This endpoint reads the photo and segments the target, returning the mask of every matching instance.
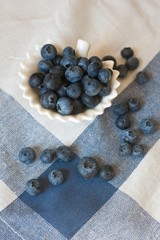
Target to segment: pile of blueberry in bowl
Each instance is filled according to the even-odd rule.
[[[36,50],[27,53],[27,59],[20,64],[21,68],[19,74],[22,79],[19,86],[23,91],[23,97],[29,100],[30,106],[37,109],[40,114],[46,115],[51,119],[57,119],[63,122],[69,121],[78,122],[82,120],[91,120],[96,116],[102,114],[106,108],[111,106],[111,101],[118,95],[116,90],[120,84],[117,80],[119,72],[113,68],[114,61],[110,60],[102,60],[97,56],[87,57],[88,52],[90,47],[88,43],[82,40],[78,40],[76,50],[69,46],[62,49],[55,43],[49,40],[48,43],[42,46],[36,46]]]

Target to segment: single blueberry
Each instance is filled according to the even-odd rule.
[[[80,100],[75,100],[73,104],[74,104],[73,109],[72,115],[73,114],[78,114],[84,111],[85,109],[85,107]]]
[[[142,71],[138,72],[136,76],[135,81],[140,85],[146,84],[150,79],[150,78],[149,74],[145,71]]]
[[[74,56],[71,55],[67,56],[63,56],[63,57],[60,62],[60,65],[66,68],[67,68],[71,66],[76,66],[78,62],[77,58]]]
[[[81,80],[82,85],[84,86],[88,81],[89,80],[93,79],[89,76],[88,75],[84,75]]]
[[[73,99],[77,99],[81,96],[82,92],[82,87],[81,83],[72,83],[74,84],[70,84],[67,89],[67,93],[68,97],[69,97]]]
[[[39,179],[32,179],[28,181],[25,186],[25,189],[28,194],[32,196],[35,196],[41,193],[42,191],[42,185]]]
[[[62,82],[62,78],[58,75],[50,73],[46,75],[44,79],[43,83],[45,87],[51,90],[57,90],[60,86]]]
[[[43,94],[48,92],[50,90],[48,88],[44,87],[43,83],[42,86],[41,84],[38,88],[39,92],[39,96],[41,96]]]
[[[84,105],[90,108],[93,108],[97,106],[100,102],[100,100],[101,100],[99,96],[88,96],[87,94],[83,93],[81,96],[81,100]]]
[[[140,129],[142,133],[147,135],[148,134],[152,134],[157,130],[157,126],[156,122],[152,119],[148,118],[144,119],[143,119],[140,124]]]
[[[73,83],[79,81],[80,81],[83,76],[83,70],[78,66],[72,66],[68,68],[65,72],[65,76],[67,80]]]
[[[58,170],[51,170],[53,171],[49,173],[48,178],[49,182],[55,186],[62,184],[64,181],[64,177],[62,171]]]
[[[98,173],[99,169],[98,162],[93,158],[89,157],[85,157],[80,160],[79,161],[77,169],[78,167],[78,171],[82,177],[87,178],[91,178],[95,177]]]
[[[129,47],[126,47],[122,49],[121,52],[121,56],[126,59],[127,59],[131,58],[134,54],[134,53],[133,49]]]
[[[109,181],[113,179],[115,175],[115,173],[114,168],[110,165],[106,165],[102,166],[99,172],[99,176],[103,179],[107,181]]]
[[[128,105],[125,103],[118,103],[120,104],[113,105],[112,110],[113,108],[113,113],[119,116],[126,114],[128,111]]]
[[[105,68],[102,69],[101,68],[98,74],[98,77],[99,81],[103,83],[107,83],[111,80],[113,72],[112,71],[112,70]]]
[[[50,69],[49,73],[56,75],[57,75],[62,78],[63,77],[64,77],[65,72],[65,68],[62,66],[56,65],[58,66],[54,66]]]
[[[75,56],[75,51],[72,47],[68,46],[64,48],[63,51],[63,56],[69,56],[70,55]]]
[[[35,73],[31,75],[29,79],[29,83],[32,88],[38,88],[43,82],[45,75],[42,73]]]
[[[29,147],[24,147],[26,148],[21,149],[18,156],[20,161],[24,163],[28,164],[32,163],[35,159],[36,158],[36,154],[34,150],[33,149]]]
[[[128,116],[126,115],[121,115],[123,116],[119,116],[116,120],[116,125],[119,129],[123,130],[129,128],[131,123],[130,124],[130,120]]]
[[[85,93],[89,96],[96,96],[100,91],[102,87],[99,81],[95,79],[89,79],[85,82],[84,87],[84,89]]]
[[[72,113],[73,109],[73,105],[74,105],[72,100],[70,98],[66,97],[62,97],[58,99],[56,106],[58,112],[62,115],[68,115]]]
[[[93,56],[89,58],[90,63],[91,62],[96,62],[94,61],[99,62],[100,62],[101,66],[102,64],[102,60],[97,56]]]
[[[53,65],[55,66],[60,65],[61,59],[62,59],[62,55],[57,55],[55,59],[53,60],[52,61]]]
[[[75,157],[75,155],[71,149],[72,148],[70,148],[66,146],[61,146],[57,148],[56,153],[57,158],[64,162],[68,162],[73,160]]]
[[[59,97],[67,97],[67,89],[69,85],[69,82],[67,81],[63,81],[60,87],[60,88],[57,89],[56,92]]]
[[[139,62],[138,58],[134,57],[131,58],[130,58],[126,61],[126,65],[129,70],[134,70],[139,66]]]
[[[57,94],[51,91],[49,91],[45,93],[40,96],[40,102],[43,107],[47,109],[51,109],[51,110],[55,109],[57,100],[58,99]]]
[[[80,57],[78,60],[78,66],[81,67],[83,71],[87,71],[88,66],[90,62],[87,58],[83,57]]]
[[[119,155],[122,156],[122,157],[131,155],[132,151],[132,146],[130,144],[126,142],[126,143],[121,144],[119,148]]]
[[[113,69],[116,69],[117,65],[117,61],[116,60],[113,56],[109,55],[105,56],[102,58],[102,61],[110,61],[110,60],[114,62]]]
[[[50,69],[53,65],[52,64],[50,61],[42,60],[40,62],[39,60],[38,67],[38,68],[41,72],[48,73]]]
[[[140,110],[141,106],[141,103],[139,99],[135,98],[130,98],[127,102],[129,111],[131,112],[135,112],[139,110]]]
[[[128,67],[127,69],[126,65],[120,64],[122,65],[119,65],[118,64],[117,69],[119,72],[118,78],[125,78],[127,76],[128,72]]]
[[[57,51],[54,45],[48,44],[47,44],[43,46],[41,50],[41,54],[42,58],[46,59],[44,60],[49,60],[50,61],[56,58],[57,54]]]
[[[129,129],[123,132],[123,137],[124,141],[132,144],[136,143],[138,139],[138,135],[136,131],[132,129]]]
[[[133,147],[132,152],[132,156],[136,158],[139,157],[143,157],[144,155],[144,147],[142,145],[138,144],[134,146]]]
[[[87,72],[89,76],[95,78],[93,77],[97,77],[99,72],[102,67],[102,64],[100,62],[96,61],[95,61],[93,62],[92,62],[88,65]]]
[[[40,155],[40,160],[44,163],[50,163],[54,160],[55,156],[55,154],[53,150],[51,149],[45,149],[45,151],[44,149]]]
[[[110,85],[105,85],[104,87],[103,85],[99,93],[97,94],[102,97],[107,96],[111,93],[111,89]]]

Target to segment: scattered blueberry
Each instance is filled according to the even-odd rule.
[[[83,76],[83,70],[78,66],[72,66],[68,68],[65,72],[65,76],[68,81],[72,83],[79,81],[80,81]]]
[[[71,66],[76,66],[78,62],[77,58],[76,57],[72,55],[67,55],[69,56],[63,56],[63,57],[60,62],[60,65],[66,68],[70,67]]]
[[[117,69],[119,72],[118,78],[125,78],[127,76],[128,72],[128,67],[127,69],[126,65],[122,64],[120,65],[119,66],[118,64]]]
[[[116,69],[117,65],[117,61],[116,60],[113,56],[109,55],[105,56],[102,58],[102,61],[109,61],[110,60],[114,62],[113,69]]]
[[[133,49],[129,47],[126,47],[122,49],[121,52],[121,56],[126,59],[127,59],[131,58],[134,54],[134,53]]]
[[[63,51],[63,56],[69,56],[70,55],[75,56],[75,51],[72,47],[68,46],[64,48]]]
[[[87,70],[89,76],[95,78],[93,77],[97,77],[99,72],[102,67],[102,64],[100,62],[96,61],[93,62],[92,62],[88,65],[88,69]]]
[[[78,62],[78,66],[82,68],[83,71],[87,71],[88,66],[90,62],[87,58],[82,57],[80,58],[79,58]]]
[[[33,149],[29,147],[24,147],[26,148],[21,149],[18,156],[20,161],[24,163],[28,164],[32,163],[35,159],[36,158],[36,154],[34,150]]]
[[[66,146],[61,146],[56,150],[56,154],[57,158],[64,162],[68,162],[73,160],[75,157],[75,155],[71,149],[72,148],[70,148]]]
[[[138,139],[138,136],[136,131],[132,129],[131,129],[124,131],[123,136],[124,141],[132,144],[136,143]]]
[[[102,70],[101,68],[98,74],[98,77],[99,81],[103,83],[107,83],[111,80],[112,76],[112,74],[113,74],[111,70],[106,68],[103,68]]]
[[[100,91],[102,86],[101,85],[99,81],[95,79],[91,78],[93,79],[90,79],[86,80],[85,84],[84,85],[84,89],[85,93],[89,96],[96,96]]]
[[[126,61],[126,65],[129,70],[134,70],[139,66],[139,62],[138,58],[134,57],[131,58],[130,58]]]
[[[54,90],[58,89],[60,86],[62,82],[62,81],[61,77],[55,74],[50,73],[46,75],[43,82],[44,86],[49,89]]]
[[[88,96],[87,94],[83,93],[81,96],[82,103],[86,106],[90,108],[94,108],[95,107],[99,104],[100,100],[100,97],[98,96]]]
[[[128,105],[125,103],[118,103],[120,104],[113,105],[112,110],[113,108],[113,113],[119,116],[126,114],[128,111]]]
[[[94,61],[99,62],[101,63],[99,64],[102,64],[102,60],[97,56],[93,56],[89,58],[90,63],[91,62],[96,62]]]
[[[57,89],[56,92],[59,97],[67,97],[67,88],[69,85],[68,81],[63,81],[63,82],[60,87],[60,88]]]
[[[129,128],[130,126],[130,120],[128,116],[126,115],[121,115],[123,116],[119,116],[116,120],[116,125],[119,129],[123,130]]]
[[[29,83],[32,88],[38,88],[43,82],[45,75],[42,73],[35,73],[31,75],[29,79]]]
[[[138,144],[138,145],[133,146],[132,152],[132,156],[136,158],[139,157],[143,157],[144,155],[144,147],[142,145]]]
[[[29,180],[26,184],[25,189],[28,194],[32,196],[35,196],[41,193],[42,191],[42,185],[39,179],[33,179]]]
[[[64,77],[65,73],[65,68],[62,66],[56,65],[58,66],[52,66],[50,69],[49,73],[56,75],[58,75],[60,77]]]
[[[73,104],[74,104],[73,109],[72,115],[73,114],[77,114],[83,112],[85,108],[81,101],[79,100],[75,100]]]
[[[96,176],[98,174],[99,168],[98,164],[96,160],[90,157],[84,157],[83,159],[79,160],[78,167],[78,171],[82,177],[87,178],[92,178]]]
[[[44,60],[49,60],[50,61],[56,58],[57,54],[57,51],[54,45],[48,44],[47,44],[43,46],[41,50],[41,54],[42,58],[46,59]]]
[[[70,98],[66,97],[62,97],[58,99],[56,106],[57,111],[62,115],[68,115],[72,113],[73,109],[73,102]]]
[[[139,99],[135,98],[130,98],[127,102],[129,111],[131,112],[135,112],[139,110],[140,110],[141,106],[141,103]]]
[[[101,178],[107,181],[109,181],[113,179],[115,175],[114,168],[110,165],[105,165],[103,166],[102,166],[100,170],[99,175]]]
[[[68,97],[72,98],[73,99],[78,99],[81,95],[82,91],[82,87],[81,83],[72,83],[74,84],[70,84],[67,89],[67,93]]]
[[[99,93],[97,94],[102,97],[107,96],[111,93],[111,89],[110,85],[105,85],[104,87],[103,85]]]
[[[51,109],[51,110],[55,109],[57,100],[58,98],[56,94],[57,93],[51,92],[53,91],[49,91],[45,93],[40,96],[40,102],[43,107],[47,109]]]
[[[50,61],[42,60],[40,62],[39,60],[38,67],[38,68],[41,72],[48,73],[50,69],[53,65],[52,64]]]
[[[52,61],[53,65],[56,66],[60,65],[61,59],[62,59],[62,55],[57,55],[55,59],[53,60]]]
[[[121,144],[119,148],[119,155],[122,156],[122,157],[131,155],[132,151],[132,146],[130,144],[126,142],[126,143]]]
[[[53,170],[53,171],[49,173],[48,178],[49,182],[55,186],[62,184],[64,180],[64,177],[62,171],[58,170]]]
[[[149,74],[145,71],[142,71],[138,72],[136,76],[135,81],[140,85],[146,84],[149,80],[150,78]]]
[[[44,150],[43,150],[40,156],[40,160],[44,163],[50,163],[54,160],[55,156],[55,154],[53,150],[51,149],[46,149]]]
[[[38,87],[39,92],[39,96],[40,96],[45,93],[49,91],[48,87],[47,89],[43,84]]]
[[[140,129],[143,134],[152,134],[157,130],[157,126],[155,121],[149,118],[145,118],[147,119],[143,119],[140,124]]]

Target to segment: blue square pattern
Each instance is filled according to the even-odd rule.
[[[97,177],[90,179],[83,179],[79,174],[77,170],[77,164],[79,160],[78,156],[75,160],[69,163],[65,163],[58,161],[54,163],[39,177],[43,182],[45,186],[45,191],[41,194],[35,197],[30,196],[25,192],[21,194],[19,198],[26,204],[35,211],[55,228],[68,239],[69,239],[91,218],[112,196],[112,195],[118,190],[109,183]],[[47,179],[48,175],[53,169],[61,169],[64,173],[65,181],[62,185],[58,186],[53,186],[49,183]]]

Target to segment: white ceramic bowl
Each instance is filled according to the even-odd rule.
[[[18,73],[21,78],[21,80],[19,86],[22,89],[23,93],[23,98],[28,100],[29,102],[30,107],[34,108],[41,114],[45,115],[52,120],[55,119],[59,120],[63,122],[70,121],[79,123],[82,120],[92,120],[98,115],[99,115],[103,114],[104,110],[109,107],[111,106],[111,101],[118,95],[116,90],[120,86],[120,82],[117,79],[119,72],[115,70],[113,70],[113,61],[103,61],[103,67],[106,67],[112,69],[113,73],[112,79],[111,82],[111,90],[112,88],[110,95],[107,96],[102,98],[101,102],[93,109],[89,109],[82,113],[75,115],[63,116],[58,113],[51,110],[46,109],[41,106],[38,96],[30,86],[28,81],[31,74],[32,74],[37,71],[37,66],[38,62],[42,59],[40,54],[40,50],[43,45],[36,45],[34,51],[30,51],[26,53],[26,55],[27,59],[21,62],[20,63],[20,69],[19,73]],[[76,54],[79,56],[83,57],[87,57],[90,46],[87,42],[82,40],[77,40]],[[58,52],[62,52],[62,50],[55,41],[49,40],[46,42],[55,45],[58,51]]]

